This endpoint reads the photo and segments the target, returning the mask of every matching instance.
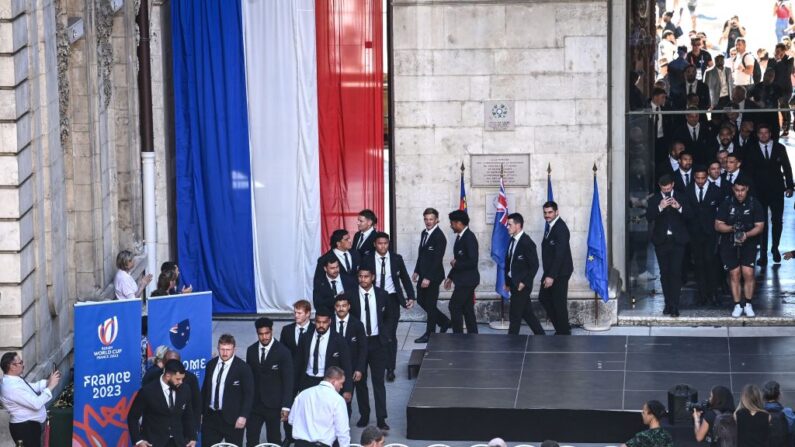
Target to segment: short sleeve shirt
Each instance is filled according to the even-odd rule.
[[[128,299],[135,298],[135,295],[138,290],[138,286],[137,283],[130,274],[122,270],[118,270],[114,279],[114,286],[116,299]]]
[[[733,66],[734,80],[735,85],[742,86],[753,84],[752,74],[748,74],[742,71],[744,68],[753,66],[755,61],[754,56],[749,53],[744,53],[746,54],[736,56]]]
[[[736,223],[741,223],[747,232],[756,223],[765,222],[765,218],[764,211],[756,200],[749,196],[743,203],[739,203],[734,197],[730,197],[721,204],[716,215],[716,220],[720,221],[728,225],[733,225]]]
[[[673,447],[673,442],[670,434],[662,428],[658,428],[654,429],[649,429],[638,433],[633,438],[626,442],[626,447]]]

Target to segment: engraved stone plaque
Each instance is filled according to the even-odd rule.
[[[530,154],[488,154],[476,155],[472,154],[470,162],[471,178],[471,185],[474,187],[491,187],[498,188],[501,167],[503,171],[503,179],[506,187],[526,186],[530,185]]]
[[[510,100],[488,100],[484,102],[485,109],[484,112],[484,126],[485,130],[494,131],[507,131],[514,130],[515,123],[514,114],[514,101]]]

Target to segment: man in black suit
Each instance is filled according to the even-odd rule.
[[[313,280],[313,285],[323,280],[325,273],[324,267],[326,258],[337,258],[340,263],[340,274],[344,276],[349,276],[354,282],[360,259],[359,251],[351,249],[352,243],[348,231],[343,229],[338,229],[333,232],[330,238],[330,245],[331,249],[318,258],[315,272]]]
[[[700,122],[700,115],[695,110],[697,109],[690,107],[685,117],[685,122],[679,125],[674,133],[674,139],[685,143],[685,151],[691,153],[697,163],[705,163],[711,158],[708,152],[711,138],[707,127]]]
[[[673,176],[674,182],[674,187],[677,192],[684,193],[693,181],[693,171],[692,173],[693,158],[692,154],[688,152],[682,152],[679,156],[679,168],[675,171]]]
[[[451,268],[444,283],[444,289],[449,290],[454,282],[455,286],[449,304],[449,308],[452,326],[454,333],[463,333],[463,326],[465,321],[467,333],[478,333],[477,323],[474,310],[474,292],[480,281],[480,277],[478,269],[478,242],[476,236],[468,229],[469,217],[464,210],[456,210],[448,214],[451,227],[457,236],[453,248],[454,259],[450,262]]]
[[[223,441],[229,442],[236,445],[242,445],[246,421],[251,411],[254,395],[253,375],[249,366],[234,354],[236,343],[233,336],[225,333],[219,337],[217,346],[218,356],[208,362],[202,390],[204,407],[202,423],[202,445],[208,447]]]
[[[450,319],[438,309],[437,304],[439,293],[439,287],[445,276],[443,264],[443,259],[446,248],[446,237],[438,226],[439,220],[439,212],[433,208],[426,208],[423,213],[423,217],[425,228],[421,234],[417,260],[412,278],[417,284],[417,299],[419,304],[425,311],[427,316],[426,331],[422,336],[416,339],[414,343],[427,343],[430,335],[434,333],[437,325],[442,333],[446,332],[450,326]]]
[[[359,287],[345,292],[351,307],[350,314],[364,324],[367,341],[367,363],[372,384],[376,410],[377,426],[383,430],[389,430],[387,423],[386,396],[384,378],[392,331],[390,324],[394,320],[390,315],[390,308],[387,303],[388,295],[384,290],[373,286],[374,272],[369,267],[365,266],[360,268],[358,275]],[[356,381],[356,391],[361,417],[357,423],[358,427],[365,427],[369,421],[370,412],[367,383],[367,368],[362,373],[361,380]]]
[[[663,313],[675,317],[679,317],[679,300],[682,283],[682,269],[685,247],[690,240],[685,220],[690,216],[690,207],[685,194],[675,193],[673,179],[667,175],[659,178],[658,185],[661,191],[649,199],[646,214],[651,230],[651,240],[654,245],[660,271],[660,279],[665,299],[665,307]]]
[[[668,156],[662,161],[656,164],[656,168],[655,169],[657,178],[666,175],[673,177],[679,168],[679,155],[685,151],[685,147],[684,143],[678,140],[673,140],[668,147]]]
[[[719,203],[731,195],[731,191],[730,184],[723,178],[721,171],[721,164],[717,161],[713,161],[708,166],[708,176],[707,180],[711,186],[717,189],[720,198]]]
[[[543,273],[539,298],[554,326],[556,335],[571,335],[571,329],[569,324],[567,304],[568,283],[573,272],[573,264],[570,246],[570,232],[565,222],[560,218],[557,202],[549,201],[542,206],[544,219],[549,225],[541,244]]]
[[[753,120],[753,115],[747,115],[742,121],[735,139],[735,147],[740,148],[740,155],[743,155],[745,148],[755,145],[756,137],[754,133],[755,123]]]
[[[348,344],[351,359],[352,371],[352,378],[354,385],[361,380],[366,371],[368,350],[367,345],[367,337],[364,326],[358,319],[350,314],[350,303],[347,295],[343,294],[336,297],[334,308],[335,308],[335,317],[332,323],[332,330],[343,337]],[[349,418],[352,413],[350,400],[347,404]],[[358,406],[362,409],[362,403]]]
[[[323,267],[325,274],[322,279],[314,284],[313,293],[313,302],[315,309],[324,308],[332,312],[334,306],[334,302],[337,296],[341,295],[350,288],[356,288],[356,283],[349,275],[340,275],[340,265],[339,260],[335,257],[325,257]]]
[[[697,79],[696,67],[690,65],[684,70],[685,83],[685,87],[684,91],[674,97],[674,105],[679,110],[685,110],[687,106],[687,96],[693,94],[698,95],[698,103],[697,108],[701,110],[707,110],[710,106],[710,94],[709,89],[705,83]]]
[[[246,435],[247,445],[254,446],[260,443],[260,438],[263,422],[267,431],[267,442],[279,445],[282,443],[280,421],[287,421],[293,400],[294,381],[295,377],[291,352],[283,344],[273,338],[273,322],[268,318],[262,317],[255,320],[255,325],[258,341],[249,346],[246,353],[246,362],[251,369],[254,382],[254,398],[251,412],[246,423]]]
[[[530,297],[535,276],[539,267],[536,246],[530,237],[523,232],[523,216],[518,213],[513,213],[508,216],[506,225],[511,238],[505,257],[505,280],[504,289],[510,292],[509,334],[519,334],[522,318],[526,321],[534,334],[544,336],[545,332],[533,311]]]
[[[717,236],[714,225],[717,208],[724,199],[723,193],[718,186],[708,181],[707,168],[698,165],[694,170],[694,181],[687,191],[688,200],[692,205],[692,213],[688,225],[690,235],[691,253],[698,290],[697,304],[704,304],[710,302],[717,305],[716,291],[718,284],[717,272],[718,258],[716,251],[717,247]]]
[[[651,98],[649,105],[651,112],[649,116],[649,127],[654,149],[654,156],[655,164],[659,164],[665,161],[668,152],[669,142],[672,137],[672,122],[671,115],[658,113],[669,110],[671,110],[666,106],[667,94],[664,88],[655,87],[652,91]]]
[[[294,368],[295,377],[293,381],[293,398],[298,393],[300,385],[300,371],[298,371],[298,366],[301,361],[301,356],[300,347],[304,338],[311,338],[314,334],[314,326],[310,322],[311,304],[306,300],[299,300],[293,304],[294,314],[294,322],[284,326],[280,334],[279,341],[290,351]],[[285,432],[285,444],[293,442],[291,425],[286,420],[283,424]]]
[[[183,382],[183,387],[187,387],[191,394],[192,413],[194,420],[194,426],[197,430],[200,425],[202,410],[202,404],[201,391],[198,379],[196,375],[190,371],[186,370]],[[159,379],[162,375],[163,369],[156,365],[146,372],[141,384],[144,386]],[[174,359],[181,363],[181,356],[179,351],[169,349],[164,356],[164,362]]]
[[[343,396],[346,402],[351,401],[353,387],[352,380],[352,370],[350,354],[347,343],[344,338],[330,329],[333,314],[325,309],[316,310],[314,325],[315,329],[314,335],[301,339],[299,362],[296,366],[296,375],[300,390],[304,390],[320,383],[323,379],[325,369],[331,366],[336,366],[345,371],[346,383],[343,389]]]
[[[716,158],[718,151],[725,150],[727,154],[736,152],[741,154],[741,149],[738,144],[735,144],[733,128],[724,124],[718,131],[717,136],[713,139],[708,152],[708,162],[710,162]]]
[[[754,195],[759,201],[766,215],[770,217],[772,232],[771,252],[775,263],[781,263],[781,256],[779,248],[783,225],[784,197],[792,197],[794,187],[792,170],[785,147],[781,144],[772,140],[772,126],[766,123],[760,123],[757,127],[757,147],[749,147],[747,153],[747,159],[753,179],[754,187]],[[763,266],[767,264],[768,232],[766,227],[759,238],[760,248],[760,256],[757,264]]]
[[[400,308],[412,309],[415,301],[414,290],[403,259],[401,255],[390,251],[390,239],[387,233],[377,232],[375,236],[375,250],[370,254],[362,259],[362,265],[367,267],[375,273],[375,285],[387,293],[387,305],[389,309],[388,315],[390,320],[385,323],[390,330],[390,342],[387,346],[388,350],[386,380],[392,383],[395,379],[395,373],[397,349],[396,332],[400,316]]]
[[[131,443],[137,446],[194,447],[196,443],[196,430],[192,413],[191,394],[187,388],[181,386],[185,376],[185,368],[179,361],[171,359],[165,363],[162,376],[156,381],[150,382],[142,387],[134,398],[127,416],[127,422]]]
[[[748,185],[748,194],[755,195],[755,190],[752,177],[743,166],[743,160],[738,154],[728,154],[726,161],[726,171],[723,175],[723,179],[727,183],[726,187],[731,189],[733,184],[739,181]]]
[[[353,240],[353,246],[358,253],[361,259],[373,252],[376,231],[375,230],[375,226],[377,223],[377,217],[373,211],[369,209],[365,209],[360,211],[357,217],[357,226],[358,230],[355,234]]]

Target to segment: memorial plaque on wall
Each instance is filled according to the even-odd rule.
[[[486,130],[495,131],[505,131],[514,130],[514,101],[506,100],[488,100],[484,102],[485,107],[484,114],[484,126]]]
[[[503,179],[506,187],[525,186],[530,186],[530,154],[488,154],[476,155],[472,154],[470,162],[471,184],[474,187],[499,187],[500,171],[502,167],[503,173]]]

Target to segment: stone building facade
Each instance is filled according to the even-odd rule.
[[[547,170],[550,166],[554,197],[570,229],[575,271],[569,286],[571,315],[582,323],[592,316],[594,297],[583,274],[593,186],[593,168],[596,164],[603,217],[607,229],[611,188],[608,41],[609,4],[604,0],[393,0],[394,122],[397,220],[397,239],[411,266],[415,261],[423,208],[430,205],[440,210],[447,233],[446,212],[458,208],[459,165],[463,162],[469,172],[470,154],[530,154],[530,187],[506,187],[508,196],[514,196],[513,210],[525,217],[525,231],[539,244],[544,228],[541,206],[547,199]],[[487,203],[499,187],[472,187],[467,174],[470,228],[479,238],[481,283],[478,289],[480,321],[494,320],[496,266],[489,256],[493,215],[486,215]],[[514,100],[515,129],[507,131],[492,131],[484,129],[484,102],[488,100]],[[606,320],[615,320],[615,300],[603,308]],[[446,258],[452,257],[451,243]]]

